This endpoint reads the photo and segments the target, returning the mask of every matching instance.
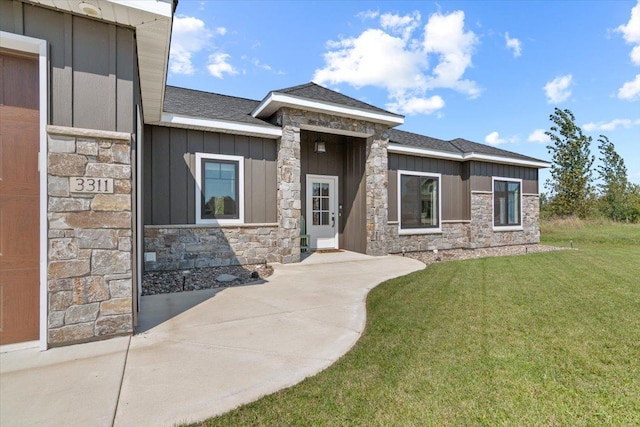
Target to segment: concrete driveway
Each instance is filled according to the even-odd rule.
[[[365,303],[367,292],[383,281],[424,268],[424,263],[397,256],[373,257],[347,252],[312,254],[300,264],[274,265],[274,274],[263,283],[218,290],[209,290],[142,297],[139,333],[133,336],[42,351],[32,349],[0,353],[0,425],[131,426],[161,426],[200,420],[217,415],[296,383],[328,367],[352,347],[363,332],[366,320]]]

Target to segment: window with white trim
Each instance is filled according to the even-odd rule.
[[[441,203],[440,199],[441,189],[441,175],[437,174],[408,171],[398,171],[398,208],[399,234],[415,234],[441,232]]]
[[[244,160],[243,156],[237,156],[203,153],[196,153],[196,223],[201,224],[211,223],[216,224],[239,224],[244,222]]]
[[[493,221],[494,227],[521,227],[521,211],[522,181],[518,179],[494,178],[493,179]]]

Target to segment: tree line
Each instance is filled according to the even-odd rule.
[[[545,134],[551,139],[547,149],[552,156],[551,176],[544,185],[548,192],[541,194],[541,214],[543,218],[575,216],[582,218],[604,217],[615,221],[628,222],[640,222],[640,185],[629,182],[627,171],[623,158],[616,152],[614,144],[604,134],[597,138],[600,164],[594,170],[595,157],[591,152],[592,137],[585,135],[580,127],[575,124],[575,118],[571,110],[555,108],[554,113],[549,117],[553,124]]]

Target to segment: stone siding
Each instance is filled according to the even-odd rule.
[[[366,253],[375,256],[382,256],[388,254],[388,232],[387,228],[388,216],[388,157],[387,153],[388,143],[388,137],[384,134],[378,134],[373,137],[367,139],[365,172],[366,178],[366,221],[367,243]]]
[[[48,204],[47,208],[48,228],[48,345],[56,346],[133,333],[132,275],[132,203],[131,138],[130,134],[48,126]],[[113,193],[71,193],[71,177],[100,178],[113,179]]]
[[[280,262],[285,263],[300,262],[300,238],[301,196],[301,161],[300,128],[288,125],[283,127],[283,134],[277,145],[277,201],[278,235],[278,244],[280,248]]]
[[[171,270],[232,265],[254,264],[268,262],[276,262],[280,261],[278,225],[272,224],[215,227],[207,226],[145,226],[144,237],[144,252],[156,252],[156,262],[145,261],[145,271]]]
[[[407,252],[428,251],[436,249],[440,250],[445,249],[460,249],[469,247],[469,222],[442,223],[442,232],[438,233],[420,234],[404,234],[400,235],[398,232],[398,222],[388,224],[387,231],[389,238],[389,253],[401,253],[403,250]]]
[[[535,195],[523,195],[523,207],[522,211],[523,221],[523,230],[509,230],[501,231],[493,229],[492,206],[493,197],[491,192],[473,192],[471,197],[472,213],[472,220],[461,222],[447,222],[442,224],[442,232],[438,233],[399,235],[397,222],[389,223],[387,228],[389,253],[400,253],[404,250],[408,252],[453,249],[471,249],[510,245],[537,244],[540,238],[539,221],[539,197]]]
[[[540,234],[539,227],[539,197],[536,195],[523,195],[522,200],[522,230],[494,230],[493,226],[492,209],[493,197],[491,192],[472,192],[471,197],[471,220],[469,234],[470,242],[469,248],[480,248],[496,246],[527,244],[534,244],[539,243]]]

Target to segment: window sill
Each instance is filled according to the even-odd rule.
[[[398,234],[401,235],[413,235],[436,234],[441,234],[443,229],[439,228],[434,228],[412,229],[404,229],[398,228]]]
[[[243,225],[245,222],[239,219],[222,219],[218,220],[212,219],[196,219],[196,225],[210,225],[214,226],[237,225]]]
[[[493,226],[493,231],[497,232],[506,231],[522,231],[524,230],[523,226],[519,225],[520,226]]]

